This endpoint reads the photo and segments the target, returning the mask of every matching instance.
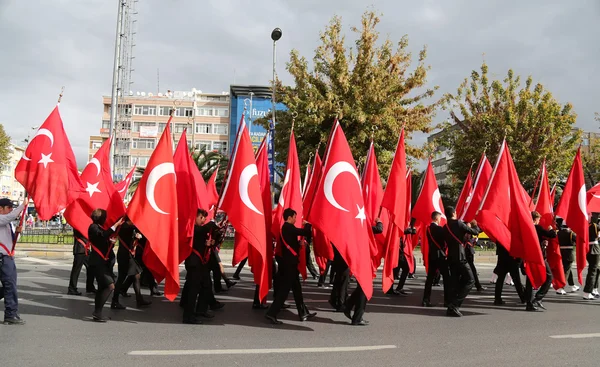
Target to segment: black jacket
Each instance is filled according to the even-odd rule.
[[[600,244],[598,244],[599,229],[597,224],[593,223],[589,225],[589,238],[590,244],[588,253],[591,255],[600,255]]]
[[[444,228],[435,223],[431,223],[427,229],[427,238],[429,246],[429,253],[428,257],[430,261],[433,261],[442,258],[446,258],[446,253],[447,247],[445,239],[445,233]]]
[[[88,230],[88,237],[92,245],[106,257],[108,253],[108,259],[110,260],[115,258],[114,252],[112,248],[114,244],[110,241],[110,237],[115,233],[112,229],[104,229],[100,226],[96,224],[91,224]],[[90,259],[89,261],[91,265],[100,265],[105,264],[108,262],[96,252],[93,248],[90,252]]]
[[[73,255],[83,254],[87,253],[86,252],[84,245],[80,242],[86,243],[87,244],[89,242],[85,236],[77,230],[73,229],[73,236],[74,240],[73,249]]]
[[[117,251],[117,258],[119,262],[125,261],[131,257],[130,249],[132,251],[135,238],[136,228],[132,223],[131,225],[125,222],[120,226],[118,233],[119,247]]]
[[[446,243],[448,247],[448,258],[449,262],[466,262],[467,260],[464,244],[466,234],[478,235],[480,231],[478,227],[472,228],[466,225],[462,220],[453,219],[449,219],[444,229],[444,235]]]
[[[211,221],[201,226],[195,225],[194,228],[193,249],[196,250],[192,252],[185,261],[186,268],[190,267],[194,267],[207,264],[210,253],[207,247],[207,241],[210,235],[217,243],[220,239],[220,233],[218,225],[215,222]],[[203,258],[201,259],[196,253],[197,251]]]
[[[283,241],[281,248],[281,253],[283,260],[286,264],[292,265],[296,265],[300,262],[298,257],[300,249],[300,243],[297,236],[309,236],[312,229],[311,225],[307,223],[303,228],[298,228],[294,225],[290,223],[286,222],[282,225],[281,233],[281,237]],[[292,249],[294,253],[288,248],[288,246]]]
[[[376,222],[378,223],[374,226],[372,226],[372,230],[374,234],[379,234],[383,233],[383,223],[381,222]]]
[[[543,257],[546,258],[546,246],[541,245],[545,239],[546,240],[557,237],[556,231],[552,230],[545,229],[545,228],[538,224],[536,224],[535,227],[541,249],[542,249]]]

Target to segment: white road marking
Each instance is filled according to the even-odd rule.
[[[22,257],[24,258],[19,258],[20,260],[47,265],[56,266],[61,265],[63,264],[54,261],[44,260],[46,259],[41,259],[33,257]]]
[[[580,334],[560,335],[556,335],[550,336],[550,338],[557,339],[571,339],[590,338],[600,338],[600,333],[590,333],[588,334]]]
[[[280,348],[258,349],[222,349],[186,350],[158,350],[132,351],[127,354],[129,355],[144,356],[162,356],[185,355],[223,355],[246,354],[272,354],[281,353],[285,354],[290,353],[321,353],[344,352],[371,351],[387,349],[394,349],[398,347],[395,345],[377,345],[375,346],[364,346],[342,347],[326,347],[304,348]]]

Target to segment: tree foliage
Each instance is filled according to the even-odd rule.
[[[437,143],[451,150],[453,155],[450,165],[450,172],[462,181],[473,161],[477,162],[485,146],[489,145],[487,156],[492,162],[496,159],[502,139],[505,135],[520,178],[526,188],[532,188],[538,174],[542,161],[546,158],[550,181],[565,179],[574,156],[576,144],[579,140],[579,134],[574,129],[576,116],[570,103],[562,105],[540,84],[534,84],[531,76],[527,78],[524,86],[521,85],[521,78],[510,69],[503,81],[490,81],[488,74],[488,66],[483,62],[480,72],[474,70],[458,88],[456,94],[446,94],[446,107],[450,112],[451,121],[443,126],[448,129],[437,139]]]
[[[584,151],[584,154],[582,154],[583,167],[586,181],[586,186],[587,184],[589,189],[600,181],[600,138],[596,133],[591,133],[588,142],[589,150]],[[600,124],[600,114],[595,112],[595,120]]]
[[[0,164],[5,164],[9,162],[10,160],[10,136],[6,134],[4,127],[1,123],[0,126]]]
[[[361,163],[366,154],[371,136],[373,136],[382,175],[387,176],[400,131],[404,124],[407,137],[414,131],[430,132],[432,118],[435,108],[441,104],[441,100],[431,101],[437,87],[427,87],[426,46],[419,52],[416,65],[411,65],[413,58],[408,49],[408,37],[405,36],[396,43],[388,38],[381,42],[376,27],[381,19],[373,11],[363,13],[360,26],[350,28],[357,37],[353,47],[347,45],[340,17],[334,17],[320,35],[321,44],[317,47],[311,63],[296,50],[292,50],[287,69],[294,79],[294,86],[284,86],[277,82],[278,100],[284,103],[290,110],[277,112],[275,141],[276,161],[285,163],[293,114],[297,116],[294,120],[300,162],[304,165],[320,143],[322,153],[336,115],[342,116],[341,122],[354,156]],[[423,147],[407,146],[407,153],[414,158],[423,158]],[[262,123],[265,127],[268,123],[263,119]]]

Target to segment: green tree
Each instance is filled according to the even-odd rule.
[[[485,146],[489,145],[486,156],[493,161],[497,158],[501,141],[505,135],[521,181],[529,190],[533,187],[542,162],[546,157],[549,179],[553,181],[560,177],[566,177],[574,156],[576,143],[580,140],[579,133],[574,128],[576,116],[570,103],[562,105],[540,84],[534,84],[532,77],[528,77],[523,88],[521,84],[521,78],[510,69],[503,81],[490,81],[488,74],[488,66],[483,62],[480,72],[474,71],[458,88],[456,94],[447,94],[445,108],[450,111],[450,121],[443,126],[448,129],[435,141],[453,151],[453,158],[450,164],[450,172],[458,178],[457,184],[461,185],[473,160],[478,161]]]
[[[582,157],[583,168],[585,174],[586,184],[589,188],[595,185],[600,179],[600,136],[597,135],[597,133],[591,133],[588,142],[589,146],[589,150],[584,150]],[[595,112],[595,120],[600,124],[600,114]]]
[[[284,86],[277,80],[278,101],[283,102],[290,110],[277,112],[275,141],[276,161],[285,163],[293,114],[297,114],[294,123],[300,162],[303,166],[320,143],[322,153],[336,115],[342,116],[341,123],[355,159],[366,155],[370,140],[373,134],[382,177],[387,176],[400,131],[404,124],[408,138],[413,131],[430,132],[434,110],[441,104],[440,100],[431,101],[437,87],[427,87],[427,73],[431,67],[425,64],[426,46],[419,52],[416,65],[412,64],[412,56],[408,49],[408,37],[404,36],[396,44],[389,38],[380,43],[376,27],[381,18],[369,10],[363,14],[360,26],[350,28],[357,37],[353,47],[347,45],[342,30],[342,19],[334,16],[320,36],[321,44],[316,48],[310,67],[308,60],[296,50],[292,50],[287,68],[294,80],[294,86]],[[407,145],[407,153],[414,158],[422,158],[424,154],[422,147]],[[267,121],[256,121],[266,127]]]
[[[10,160],[10,153],[11,155],[10,148],[10,136],[6,134],[4,127],[1,123],[0,125],[0,164],[5,164],[9,162]]]

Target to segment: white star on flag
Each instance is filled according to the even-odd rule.
[[[357,203],[358,215],[354,218],[356,219],[360,219],[361,223],[361,226],[365,225],[364,224],[364,220],[366,220],[366,216],[364,207],[362,208],[361,209]]]
[[[49,163],[53,163],[54,162],[51,158],[52,153],[46,155],[42,153],[41,155],[42,157],[38,163],[40,163],[44,165],[44,168],[47,168],[47,164]]]
[[[99,182],[92,184],[88,182],[87,183],[87,188],[84,190],[87,191],[89,193],[90,197],[91,198],[95,192],[101,193],[99,192],[101,192],[98,188]]]

